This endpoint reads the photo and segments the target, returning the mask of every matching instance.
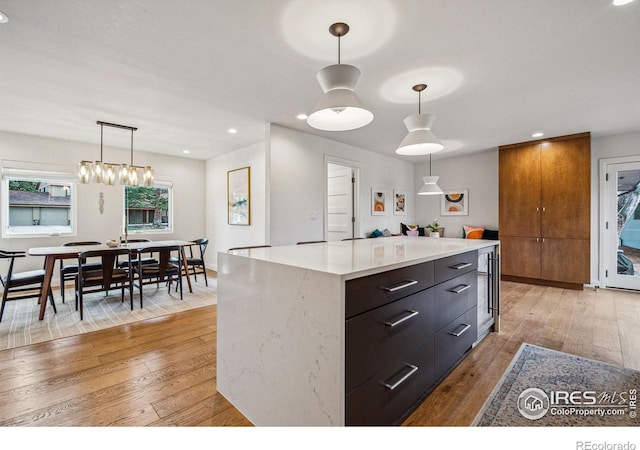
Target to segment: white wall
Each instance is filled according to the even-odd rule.
[[[206,162],[206,232],[210,240],[206,256],[206,266],[217,271],[217,253],[226,251],[232,247],[266,244],[268,239],[266,230],[267,218],[267,177],[266,168],[267,154],[265,142],[261,142],[217,157]],[[250,226],[229,225],[227,221],[227,171],[250,166]]]
[[[440,225],[445,227],[445,237],[462,237],[462,225],[482,226],[494,230],[498,230],[498,152],[496,148],[479,153],[436,160],[432,158],[431,173],[440,177],[438,183],[443,190],[468,189],[469,193],[468,216],[441,216],[441,196],[428,195],[424,196],[416,195],[416,221],[418,225],[424,226],[436,219]],[[429,175],[429,162],[416,164],[414,184],[416,193],[423,186],[422,177]]]
[[[157,179],[173,180],[173,233],[149,233],[136,235],[154,240],[169,239],[182,239],[191,240],[205,236],[205,194],[203,189],[205,176],[205,161],[134,151],[135,164],[152,165]],[[89,184],[77,186],[78,209],[77,236],[26,238],[0,238],[0,249],[25,250],[31,247],[44,246],[58,246],[65,242],[90,240],[105,241],[118,238],[120,234],[123,206],[122,187]],[[99,144],[89,144],[73,141],[40,137],[0,131],[0,160],[5,161],[21,161],[64,166],[74,173],[80,160],[87,159],[92,160],[100,156]],[[110,162],[128,162],[130,158],[130,150],[110,147],[104,147],[104,160]],[[43,259],[38,257],[28,257],[19,261],[18,270],[28,270],[42,267]],[[104,192],[104,210],[102,215],[99,210],[99,192]],[[1,265],[0,270],[6,271],[6,265]]]
[[[387,228],[393,233],[400,233],[400,222],[413,222],[414,172],[412,163],[398,159],[388,157],[359,148],[276,125],[271,124],[269,154],[270,165],[270,240],[272,245],[294,244],[299,241],[323,239],[323,231],[325,155],[329,155],[340,159],[352,161],[360,167],[360,192],[359,196],[360,226],[360,235],[364,236],[376,229],[382,230]],[[387,194],[387,214],[383,216],[372,216],[370,210],[372,187],[385,189]],[[391,199],[394,188],[407,191],[407,216],[393,216]]]

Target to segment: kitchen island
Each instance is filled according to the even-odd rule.
[[[492,241],[401,236],[393,237],[251,249],[218,254],[217,365],[217,390],[257,426],[331,426],[399,423],[465,356],[482,337],[480,321],[491,320],[488,330],[495,330],[499,323],[498,260],[499,241]],[[486,268],[477,265],[488,253],[490,262]],[[489,295],[489,299],[480,306],[480,298]]]

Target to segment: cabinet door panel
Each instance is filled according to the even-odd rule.
[[[540,205],[540,161],[539,144],[532,144],[519,147],[508,148],[499,150],[499,227],[501,236],[526,236],[535,237],[540,236],[539,215],[537,209]]]
[[[541,166],[541,209],[541,236],[553,238],[566,238],[577,239],[590,238],[590,197],[591,193],[590,184],[590,137],[583,138],[553,141],[540,144]]]
[[[547,280],[586,284],[590,282],[590,239],[559,239],[545,238],[540,246],[541,256],[541,278]]]
[[[500,236],[501,248],[501,270],[503,275],[507,275],[530,278],[540,278],[540,243],[536,241],[536,238],[506,237]]]

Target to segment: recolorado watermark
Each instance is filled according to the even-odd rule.
[[[557,390],[546,392],[538,388],[527,388],[517,398],[517,407],[522,416],[531,420],[537,420],[547,415],[560,416],[565,416],[569,415],[586,417],[591,416],[603,417],[608,416],[623,416],[627,415],[632,419],[637,418],[637,388],[621,391],[596,391],[592,390],[580,391]],[[619,447],[586,447],[582,447],[586,450],[617,450]],[[619,449],[624,450],[635,450],[635,445],[633,449]]]
[[[603,442],[581,441],[576,441],[576,450],[636,450],[636,444],[628,441],[623,443],[614,443],[605,441]]]

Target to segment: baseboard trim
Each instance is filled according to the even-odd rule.
[[[573,283],[539,279],[530,278],[507,275],[502,274],[501,277],[501,281],[508,281],[529,284],[540,285],[559,288],[577,290],[584,290],[584,285],[580,283]]]

